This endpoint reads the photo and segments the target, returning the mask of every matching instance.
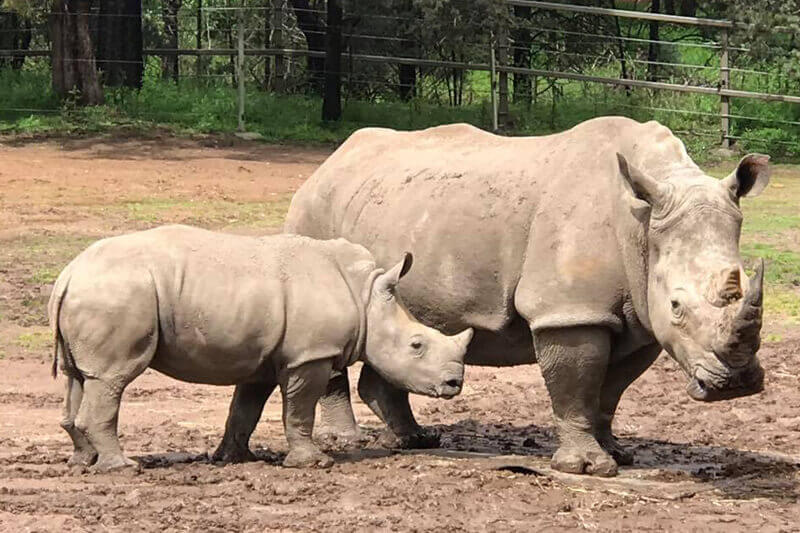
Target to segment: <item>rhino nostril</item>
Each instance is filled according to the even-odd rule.
[[[696,379],[696,381],[698,388],[702,391],[707,391],[707,386],[704,380],[700,379]]]
[[[445,385],[455,388],[459,388],[463,385],[463,380],[459,379],[451,379],[447,381],[446,380]]]

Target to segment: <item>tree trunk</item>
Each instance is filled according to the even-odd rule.
[[[342,27],[343,11],[339,0],[327,0],[327,20],[324,94],[323,98],[322,119],[326,121],[338,121],[341,117],[341,77],[342,63],[341,59],[342,49]]]
[[[417,67],[413,65],[400,64],[398,67],[398,95],[402,101],[409,101],[415,96],[416,90]],[[400,55],[403,57],[415,57],[417,54],[415,42],[413,36],[413,23],[403,21],[401,31],[403,39],[400,43]],[[401,15],[409,19],[413,18],[413,2],[409,0],[403,0],[398,10]]]
[[[659,44],[653,41],[659,41],[659,21],[651,21],[649,25],[649,38],[650,42],[648,48],[648,79],[651,81],[657,81],[658,65],[653,63],[660,61]],[[660,0],[651,0],[651,13],[656,14],[660,13]]]
[[[283,31],[285,16],[285,0],[272,0],[272,22],[271,45],[273,48],[284,49]],[[281,54],[274,57],[274,65],[273,72],[274,80],[272,86],[273,90],[280,92],[284,91],[285,59]]]
[[[325,24],[315,11],[316,3],[312,4],[307,0],[291,0],[299,28],[306,38],[307,46],[309,51],[324,52],[326,44],[325,32]],[[308,83],[310,91],[317,94],[322,94],[324,83],[325,58],[323,57],[309,55],[307,59]]]
[[[178,13],[182,4],[182,0],[163,0],[162,5],[162,18],[164,25],[165,47],[172,50],[179,49],[179,30]],[[165,79],[171,79],[177,82],[179,79],[179,57],[177,52],[166,54],[162,59],[162,77]]]
[[[141,0],[103,0],[100,4],[100,14],[98,26],[97,60],[99,69],[104,73],[104,81],[106,85],[115,86],[125,86],[135,88],[141,88],[143,75],[143,53]]]
[[[199,50],[203,48],[203,0],[197,0],[196,5],[196,48]],[[205,75],[206,69],[205,57],[199,54],[196,59],[196,74],[199,78]]]
[[[31,40],[31,24],[30,20],[12,12],[4,12],[0,14],[0,49],[5,50],[18,50],[23,51],[29,49]],[[26,56],[21,54],[10,57],[0,57],[0,69],[9,65],[16,70],[20,70],[24,63]],[[0,0],[0,8],[4,1]]]
[[[676,15],[675,0],[665,0],[664,5],[665,13],[671,15]]]
[[[698,5],[696,0],[681,0],[680,5],[679,14],[682,16],[695,17],[697,12]]]
[[[627,64],[625,56],[625,47],[624,42],[621,38],[621,28],[619,20],[619,17],[614,17],[615,25],[615,31],[618,43],[618,51],[620,58],[619,58],[621,69],[621,79],[630,79],[627,70]],[[616,5],[615,0],[609,0],[610,7],[616,10]],[[627,96],[631,96],[631,90],[630,86],[625,86]]]
[[[530,68],[532,56],[531,51],[531,32],[530,28],[531,12],[531,8],[524,6],[514,6],[514,15],[516,19],[516,25],[512,35],[514,44],[513,59],[513,66],[520,68]],[[513,93],[514,104],[523,104],[528,108],[530,108],[532,96],[532,89],[531,76],[528,74],[515,74],[513,76],[514,95]]]
[[[95,61],[94,49],[89,29],[89,12],[92,0],[54,0],[51,19],[52,69],[54,91],[63,99],[74,95],[79,103],[85,105],[99,105],[103,103],[104,97]]]

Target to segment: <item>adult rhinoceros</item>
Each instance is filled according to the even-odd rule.
[[[610,426],[621,394],[655,359],[663,348],[677,361],[688,377],[687,393],[696,400],[713,401],[761,392],[764,374],[755,355],[760,342],[763,264],[748,284],[738,247],[742,219],[739,198],[761,193],[769,179],[768,156],[748,154],[730,176],[720,181],[705,175],[689,157],[682,142],[661,124],[612,117],[590,120],[566,132],[544,137],[505,138],[465,125],[450,125],[413,133],[369,128],[353,134],[294,195],[285,230],[318,238],[343,237],[367,247],[383,265],[408,248],[420,261],[401,291],[417,318],[447,332],[473,327],[476,332],[465,359],[469,363],[494,367],[539,362],[551,399],[561,445],[551,460],[555,469],[613,476],[618,465],[633,460],[615,441]],[[396,390],[365,365],[359,381],[359,394],[406,444],[417,445],[423,433],[414,419],[405,393]],[[323,421],[341,433],[355,432],[345,376],[339,377],[339,390],[329,390]]]

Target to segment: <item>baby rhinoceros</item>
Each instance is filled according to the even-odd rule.
[[[71,464],[91,465],[96,472],[136,464],[122,454],[117,432],[118,413],[123,389],[148,367],[183,381],[218,385],[257,384],[268,393],[279,385],[283,396],[284,428],[289,447],[284,466],[329,466],[333,460],[318,449],[311,439],[316,402],[325,392],[331,372],[361,360],[398,387],[428,396],[451,397],[460,392],[463,378],[463,358],[472,334],[471,328],[450,338],[414,320],[395,294],[395,286],[411,265],[410,254],[388,271],[378,269],[369,251],[342,239],[321,241],[290,234],[258,238],[229,235],[183,226],[169,226],[106,239],[93,244],[67,266],[57,280],[48,307],[55,338],[53,372],[55,376],[59,352],[67,379],[62,425],[75,444]],[[230,413],[234,416],[258,417],[261,413]]]

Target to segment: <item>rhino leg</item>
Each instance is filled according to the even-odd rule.
[[[89,466],[93,464],[97,458],[97,452],[88,440],[84,434],[75,427],[75,421],[81,402],[83,394],[83,385],[81,381],[74,377],[67,375],[65,382],[65,394],[63,406],[63,417],[61,423],[61,427],[69,434],[74,446],[74,452],[67,464],[70,466],[76,465],[83,466]]]
[[[296,368],[285,371],[281,381],[281,389],[283,397],[283,418],[286,437],[289,445],[289,451],[282,464],[287,467],[330,467],[334,460],[319,449],[312,439],[316,406],[321,397],[325,394],[332,369],[332,359],[324,359],[303,364]]]
[[[318,438],[325,440],[333,440],[348,444],[358,441],[360,437],[360,432],[356,422],[351,403],[348,373],[346,369],[341,371],[334,370],[330,378],[325,395],[320,400],[320,416],[316,430]]]
[[[417,449],[438,447],[440,443],[440,437],[437,432],[421,427],[415,419],[408,400],[408,392],[396,388],[387,382],[374,370],[369,365],[363,364],[358,385],[359,396],[388,427],[388,431],[381,437],[381,444],[388,448],[412,448]]]
[[[104,472],[128,466],[136,466],[137,463],[125,457],[122,452],[117,432],[118,416],[121,397],[124,387],[115,386],[110,382],[96,378],[86,378],[83,385],[83,397],[75,421],[75,427],[84,434],[98,454],[96,463],[89,469],[95,472]]]
[[[248,383],[237,385],[230,405],[229,412],[222,441],[212,456],[214,462],[237,463],[257,460],[256,456],[249,449],[250,438],[261,416],[265,404],[277,385],[273,380],[272,382]]]
[[[578,474],[585,473],[603,476],[614,476],[617,471],[617,462],[601,447],[594,434],[601,421],[600,397],[609,361],[610,347],[610,333],[603,327],[569,327],[534,332],[535,350],[552,403],[556,428],[558,433],[560,444],[552,459],[552,467],[557,470]]]
[[[612,432],[612,423],[617,406],[623,393],[640,375],[652,365],[661,351],[661,345],[653,344],[640,349],[608,368],[600,397],[600,420],[595,435],[603,448],[621,465],[628,465],[633,464],[634,456],[632,452],[622,447],[617,441]]]

